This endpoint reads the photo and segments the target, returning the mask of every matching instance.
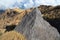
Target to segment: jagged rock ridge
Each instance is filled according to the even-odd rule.
[[[27,40],[59,40],[59,35],[58,31],[47,22],[43,19],[39,10],[38,9],[37,7],[36,9],[35,9],[30,13],[23,18],[22,21],[14,30],[20,32],[26,36]],[[33,22],[33,20],[34,20],[34,21]]]

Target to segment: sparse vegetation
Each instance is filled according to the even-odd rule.
[[[4,33],[6,29],[0,29],[0,37],[3,33],[4,35]]]
[[[55,7],[51,6],[41,5],[42,6],[38,7],[40,10],[42,14],[43,18],[48,19],[53,19],[60,18],[60,6],[53,6]]]
[[[32,9],[24,10],[19,9],[15,8],[17,9],[9,9],[5,10],[5,12],[0,13],[0,28],[5,28],[6,26],[13,25],[18,25],[19,21],[20,23],[21,21],[25,14],[26,14],[32,11]]]
[[[25,36],[20,33],[13,31],[9,31],[11,32],[7,32],[1,36],[0,35],[0,40],[26,40]]]

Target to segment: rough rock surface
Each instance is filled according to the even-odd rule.
[[[57,30],[53,27],[47,22],[42,18],[40,11],[36,8],[37,9],[35,9],[24,17],[22,20],[22,21],[14,30],[18,31],[19,32],[20,32],[26,36],[27,40],[59,40],[59,36],[60,36]]]

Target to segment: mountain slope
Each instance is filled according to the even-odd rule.
[[[58,40],[60,35],[59,34],[57,30],[53,27],[46,21],[45,21],[41,15],[41,13],[37,7],[36,9],[35,9],[27,15],[24,15],[26,16],[22,19],[21,23],[18,23],[20,24],[16,27],[15,28],[14,30],[20,32],[24,35],[26,36],[27,40]]]

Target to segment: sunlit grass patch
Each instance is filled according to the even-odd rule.
[[[20,33],[13,31],[9,31],[11,32],[7,32],[0,37],[0,40],[26,40],[25,36]]]

